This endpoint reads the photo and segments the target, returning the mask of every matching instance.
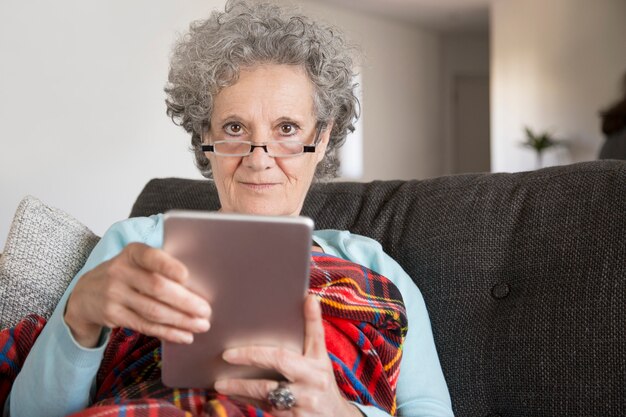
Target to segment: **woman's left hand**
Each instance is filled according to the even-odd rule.
[[[252,399],[255,404],[266,404],[265,408],[277,417],[288,416],[363,416],[360,410],[343,397],[336,383],[331,362],[326,349],[320,304],[313,295],[308,295],[304,304],[305,331],[304,354],[283,348],[254,346],[226,350],[223,355],[224,360],[232,364],[249,365],[264,369],[272,369],[281,373],[288,381],[287,386],[296,398],[295,406],[287,410],[275,410],[267,402],[268,393],[278,387],[278,382],[269,380],[227,379],[216,382],[215,388],[219,393]]]

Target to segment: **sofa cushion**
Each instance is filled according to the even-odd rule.
[[[594,161],[519,173],[463,174],[424,180],[313,184],[302,211],[315,220],[317,229],[332,228],[347,230],[379,240],[387,252],[401,264],[424,294],[442,367],[450,390],[455,416],[560,416],[585,415],[626,416],[626,341],[625,332],[626,276],[626,161]],[[174,208],[213,210],[220,206],[213,182],[176,179],[151,180],[137,200],[131,215],[148,215]]]
[[[15,214],[0,261],[0,328],[12,327],[24,316],[30,313],[36,313],[46,318],[50,316],[69,283],[85,262],[89,254],[99,239],[93,232],[71,216],[58,209],[49,207],[34,197],[28,195],[20,203]]]

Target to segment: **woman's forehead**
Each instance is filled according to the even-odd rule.
[[[242,69],[236,82],[232,85],[224,88],[215,96],[213,109],[212,120],[223,120],[234,117],[250,119],[278,119],[283,118],[304,119],[315,118],[314,111],[314,86],[301,66],[268,64],[250,68]]]

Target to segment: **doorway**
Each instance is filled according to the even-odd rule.
[[[489,77],[484,75],[459,75],[454,78],[453,130],[453,173],[480,172],[490,172],[490,111],[489,88]]]

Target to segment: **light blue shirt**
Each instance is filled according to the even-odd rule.
[[[34,345],[16,379],[5,408],[5,414],[13,417],[52,416],[62,416],[79,411],[89,406],[95,390],[95,378],[108,342],[109,330],[104,331],[98,346],[94,348],[84,348],[75,341],[63,318],[67,300],[79,277],[103,262],[114,257],[129,243],[141,242],[153,247],[162,248],[163,238],[163,215],[129,219],[115,224],[107,231],[90,255],[85,265],[72,281]],[[397,413],[402,416],[429,417],[448,417],[453,415],[448,391],[436,352],[427,311],[421,294],[411,279],[396,262],[383,252],[381,245],[374,240],[344,231],[325,230],[314,232],[314,240],[327,253],[366,266],[391,280],[399,288],[404,300],[408,317],[409,327],[404,346],[397,389]],[[357,405],[369,417],[389,416],[386,412],[375,407]]]

